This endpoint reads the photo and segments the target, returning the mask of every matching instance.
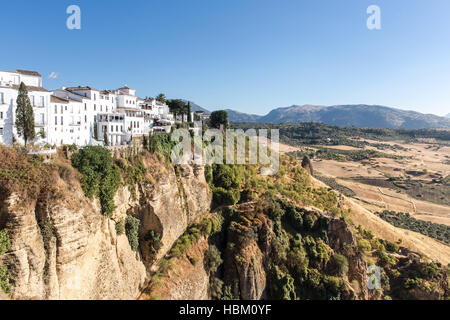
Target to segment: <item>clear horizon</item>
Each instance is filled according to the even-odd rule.
[[[264,115],[276,108],[308,104],[326,106],[356,104],[378,105],[444,116],[450,112],[450,2],[443,0],[435,0],[431,6],[423,1],[349,0],[344,5],[326,0],[309,1],[287,0],[282,2],[247,0],[195,0],[189,2],[178,0],[136,1],[46,1],[42,3],[19,0],[2,4],[4,15],[0,21],[0,28],[4,30],[0,60],[0,70],[31,69],[42,73],[44,88],[55,89],[64,86],[88,85],[98,89],[110,89],[128,85],[136,89],[138,97],[155,96],[162,91],[167,97],[187,99],[209,110],[230,109],[246,113]],[[67,7],[74,3],[81,8],[81,30],[70,30],[66,27]],[[381,8],[381,30],[370,30],[366,27],[367,7],[374,4]]]

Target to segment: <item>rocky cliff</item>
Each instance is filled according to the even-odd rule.
[[[50,161],[29,157],[10,148],[0,148],[0,286],[5,284],[5,266],[8,270],[10,290],[6,298],[17,299],[241,299],[249,300],[272,299],[446,299],[450,294],[445,267],[396,243],[377,238],[371,231],[355,226],[342,209],[342,202],[331,189],[313,188],[304,169],[290,170],[297,182],[295,193],[266,192],[270,187],[261,180],[253,183],[264,187],[257,195],[247,191],[239,204],[223,205],[210,212],[212,197],[203,166],[172,166],[161,157],[148,153],[115,155],[114,166],[120,174],[120,186],[114,192],[114,209],[110,215],[105,214],[101,202],[95,197],[87,198],[82,176],[62,154]],[[222,178],[238,178],[240,173],[221,169]],[[375,281],[369,271],[369,266],[376,267],[379,272]],[[283,184],[276,181],[279,191],[284,185],[292,186],[292,178]],[[247,172],[245,176],[255,179],[255,174]],[[217,183],[219,179],[211,179],[209,183]],[[277,179],[287,178],[281,174]],[[371,289],[370,283],[378,285]]]
[[[143,162],[147,169],[146,181],[132,187],[124,185],[119,187],[114,200],[116,208],[110,218],[102,215],[99,200],[86,198],[80,184],[80,175],[67,163],[60,159],[48,164],[35,165],[35,161],[16,153],[13,149],[2,148],[2,166],[0,201],[0,230],[5,229],[11,240],[11,247],[0,259],[0,264],[7,266],[10,274],[11,289],[10,298],[15,299],[134,299],[138,297],[147,280],[152,261],[165,253],[192,222],[209,212],[210,197],[202,167],[183,166],[176,170],[153,155],[145,156]],[[116,225],[129,215],[140,219],[139,235],[140,247],[136,252],[132,250],[126,235],[117,233]],[[161,233],[161,246],[156,257],[150,255],[144,236],[151,230]],[[31,180],[24,183],[16,173],[25,169],[33,174]]]

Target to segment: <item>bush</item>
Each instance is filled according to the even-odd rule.
[[[297,275],[305,275],[309,264],[309,261],[305,250],[301,247],[296,247],[287,253],[287,266],[292,270],[294,270]]]
[[[378,249],[376,252],[376,256],[378,256],[380,265],[384,267],[385,266],[392,266],[396,264],[397,262],[397,260],[392,255],[388,254],[382,249]]]
[[[0,265],[0,288],[3,292],[8,293],[9,293],[11,289],[11,285],[9,281],[10,279],[10,275],[9,271],[6,266],[4,266]]]
[[[207,183],[211,186],[213,182],[213,174],[212,167],[209,165],[205,165],[205,178]]]
[[[359,248],[362,252],[366,253],[372,250],[372,247],[369,241],[364,239],[360,239],[358,242],[358,246]]]
[[[10,248],[11,244],[9,236],[6,231],[7,230],[4,230],[0,231],[0,255],[2,255],[7,252]]]
[[[295,300],[296,296],[294,283],[294,279],[290,275],[290,274],[282,271],[278,266],[274,266],[271,270],[271,279],[272,279],[269,283],[270,286],[271,298],[277,300]]]
[[[210,274],[214,274],[217,270],[219,266],[223,263],[220,252],[215,245],[211,245],[205,256],[205,265],[206,269]]]
[[[348,272],[349,267],[347,258],[343,255],[337,253],[333,255],[331,262],[331,267],[332,271],[335,275],[342,276],[346,275]]]
[[[116,223],[115,227],[116,233],[117,235],[121,235],[125,233],[125,223],[124,219],[122,219]]]
[[[218,300],[222,298],[224,294],[223,291],[224,284],[223,281],[216,277],[213,277],[211,280],[210,285],[210,289],[211,297],[214,299]]]
[[[439,266],[436,263],[432,262],[431,263],[427,263],[423,265],[420,271],[420,272],[423,278],[427,279],[431,279],[435,277],[439,274],[440,270]]]
[[[153,153],[157,154],[168,160],[170,159],[171,153],[172,150],[175,145],[175,141],[171,141],[171,135],[169,134],[158,134],[154,135],[150,135],[149,137],[148,146],[148,150]]]
[[[155,254],[161,249],[162,245],[161,238],[161,234],[153,230],[149,230],[145,237],[144,238],[145,241],[149,241],[150,253],[154,255]]]
[[[213,164],[213,182],[215,187],[220,187],[226,189],[237,189],[240,187],[240,183],[238,175],[238,170],[237,166],[226,165],[220,164]]]
[[[137,250],[139,246],[139,239],[138,234],[140,222],[140,220],[131,216],[127,216],[125,224],[125,230],[130,246],[133,251],[137,251]]]
[[[390,252],[397,253],[399,250],[399,245],[396,243],[389,241],[385,241],[385,246],[386,250]]]
[[[215,206],[230,205],[232,205],[237,204],[240,198],[240,194],[238,190],[227,190],[223,188],[219,187],[220,188],[214,188],[213,191],[213,201]]]
[[[103,215],[110,216],[115,208],[113,199],[120,183],[120,176],[117,169],[114,165],[110,152],[106,148],[95,146],[89,146],[80,150],[72,156],[72,164],[83,176],[81,183],[86,196],[90,198],[95,197],[99,197]]]

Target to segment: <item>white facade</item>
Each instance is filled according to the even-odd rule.
[[[99,90],[84,86],[57,89],[51,92],[43,88],[41,75],[35,71],[17,70],[16,72],[0,71],[0,143],[11,145],[15,139],[21,142],[14,127],[14,121],[18,88],[21,82],[27,85],[30,99],[34,112],[36,133],[42,130],[43,134],[38,134],[35,143],[55,145],[57,146],[71,144],[82,146],[103,143],[105,132],[110,146],[129,144],[133,137],[151,133],[155,121],[163,121],[167,124],[173,124],[173,115],[169,113],[168,106],[153,99],[142,99],[137,97],[135,90],[126,86],[115,90]],[[95,137],[95,126],[97,130],[97,141]]]
[[[45,143],[47,134],[48,114],[51,93],[41,86],[42,82],[41,75],[35,71],[17,70],[16,72],[0,71],[0,143],[11,145],[15,140],[23,143],[23,140],[19,137],[15,126],[16,104],[20,83],[23,82],[27,87],[30,100],[34,113],[36,133],[43,132],[43,134],[37,134],[34,142],[41,143]]]

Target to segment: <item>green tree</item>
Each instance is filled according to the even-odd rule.
[[[332,258],[331,264],[331,268],[334,274],[339,276],[343,276],[347,274],[349,269],[348,262],[347,258],[343,255],[341,254],[335,253]]]
[[[108,147],[109,143],[107,132],[108,131],[104,130],[104,143],[106,147],[107,145]]]
[[[10,248],[11,244],[10,239],[6,230],[2,230],[1,232],[0,230],[0,255],[2,255],[7,252]]]
[[[125,230],[130,246],[133,251],[137,251],[139,246],[139,238],[138,233],[140,224],[140,220],[136,218],[129,215],[128,215],[126,219],[125,226]]]
[[[97,140],[98,140],[98,131],[97,122],[95,119],[94,124],[94,129],[93,127],[94,131],[94,139]]]
[[[0,265],[0,288],[3,292],[8,293],[9,293],[11,289],[10,278],[10,274],[8,268],[5,266]]]
[[[157,95],[156,100],[162,103],[166,103],[167,99],[166,101],[166,97],[165,94],[161,93]]]
[[[184,121],[183,116],[186,112],[186,104],[183,100],[179,99],[172,99],[174,100],[170,100],[167,102],[170,110],[170,112],[172,112],[176,118],[177,115],[182,115],[182,122]]]
[[[34,116],[33,109],[30,102],[28,95],[28,91],[26,85],[22,82],[21,82],[17,99],[16,101],[17,105],[16,112],[16,126],[18,135],[23,137],[26,146],[28,141],[34,139],[36,135],[35,131]]]
[[[191,106],[190,102],[188,102],[187,106],[188,120],[187,118],[188,123],[191,123],[193,121],[191,113]]]
[[[222,124],[224,128],[227,128],[228,124],[228,116],[227,112],[223,110],[218,110],[220,111],[215,111],[211,113],[210,119],[211,127],[219,129]]]
[[[121,181],[120,175],[116,167],[113,162],[112,156],[108,150],[99,146],[88,146],[73,154],[71,159],[73,167],[77,169],[83,176],[81,182],[82,187],[87,197],[91,198],[94,197],[99,197],[103,215],[109,216],[114,211],[115,207],[113,198]]]

